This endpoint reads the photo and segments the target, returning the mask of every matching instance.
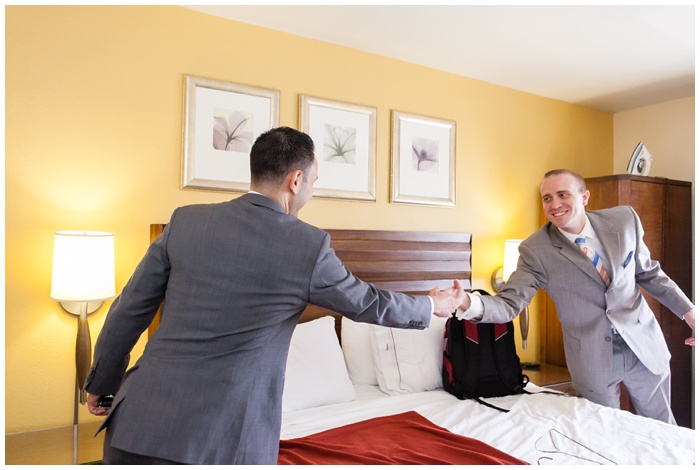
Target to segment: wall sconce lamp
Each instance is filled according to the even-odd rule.
[[[75,417],[77,421],[77,397],[79,393],[81,405],[86,403],[86,395],[82,388],[85,382],[91,363],[92,354],[90,333],[87,315],[98,309],[104,300],[108,300],[116,295],[115,288],[114,239],[113,233],[77,231],[60,231],[55,233],[54,242],[51,292],[50,297],[59,302],[66,311],[78,315],[78,326],[75,351],[77,390],[75,412]]]
[[[517,267],[517,263],[519,258],[519,253],[518,249],[520,244],[523,240],[519,239],[508,239],[505,241],[504,254],[504,262],[503,267],[498,268],[493,271],[491,279],[492,288],[498,293],[508,280]],[[529,305],[519,315],[519,321],[523,344],[523,349],[527,349],[527,340],[529,329]]]

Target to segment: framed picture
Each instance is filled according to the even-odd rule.
[[[256,138],[269,129],[278,126],[279,118],[279,91],[265,89],[191,76],[185,76],[184,128],[181,188],[247,192],[250,186],[249,152]]]
[[[318,179],[314,186],[314,197],[320,197],[371,200],[376,201],[376,108],[300,95],[300,130],[310,135],[314,142],[318,164]]]
[[[451,206],[455,206],[455,122],[392,111],[392,164],[391,168],[392,190],[391,202]]]

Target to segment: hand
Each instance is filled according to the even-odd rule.
[[[434,314],[439,317],[448,317],[460,307],[467,297],[460,281],[455,279],[453,282],[453,286],[441,292],[436,286],[429,293],[433,300],[434,306]]]
[[[684,317],[686,322],[690,327],[692,331],[692,336],[688,338],[685,340],[685,344],[690,346],[694,346],[695,342],[694,333],[694,321],[695,319],[694,314],[694,310],[690,310],[692,311],[687,312]]]
[[[98,395],[88,394],[87,398],[87,402],[88,408],[91,414],[98,416],[105,416],[109,413],[110,409],[98,407],[98,403],[102,395]]]

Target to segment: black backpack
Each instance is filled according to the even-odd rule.
[[[498,397],[523,393],[530,393],[524,390],[529,380],[522,370],[515,346],[513,321],[503,324],[476,323],[460,320],[453,316],[447,319],[445,333],[446,343],[443,355],[443,368],[442,372],[443,386],[446,391],[460,399],[471,398],[487,406],[506,412],[508,411],[485,402],[479,398]],[[477,289],[471,292],[477,292],[483,295],[491,295],[485,291]]]

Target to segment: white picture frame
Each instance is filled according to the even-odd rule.
[[[406,113],[392,110],[392,128],[391,139],[392,143],[391,174],[392,186],[391,203],[419,204],[454,207],[456,203],[455,177],[456,144],[455,140],[456,130],[456,123],[452,121]]]
[[[250,149],[259,135],[279,124],[279,91],[186,75],[184,81],[184,100],[183,149],[181,171],[181,188],[225,191],[246,192],[250,189]]]
[[[376,201],[376,108],[367,106],[336,101],[300,94],[300,129],[311,137],[315,144],[318,167],[318,179],[314,186],[314,197],[349,199]]]

